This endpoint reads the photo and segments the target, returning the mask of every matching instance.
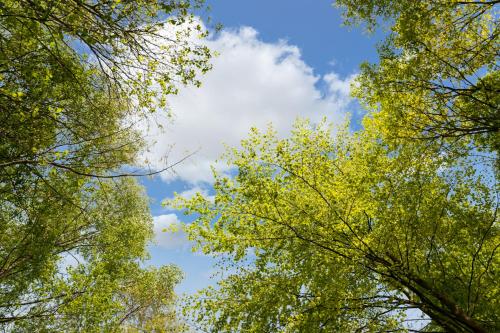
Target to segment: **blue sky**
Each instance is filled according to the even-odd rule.
[[[220,22],[226,27],[238,27],[244,25],[254,27],[259,33],[259,38],[265,42],[275,42],[280,39],[286,39],[291,44],[300,47],[303,60],[319,73],[326,73],[334,68],[336,72],[342,75],[349,75],[358,68],[360,63],[364,61],[376,62],[377,58],[375,47],[380,35],[371,36],[363,33],[362,29],[342,26],[341,11],[337,8],[333,8],[331,0],[320,0],[316,1],[302,0],[256,0],[252,1],[230,0],[213,0],[209,2],[212,10],[210,14],[214,22]]]
[[[224,149],[222,142],[235,147],[252,126],[262,127],[271,122],[282,136],[286,136],[296,117],[308,117],[314,121],[326,117],[330,122],[341,123],[347,112],[356,114],[359,106],[349,98],[348,90],[349,84],[363,61],[375,62],[377,58],[375,46],[381,35],[365,35],[361,28],[343,27],[339,9],[333,8],[329,0],[312,1],[258,0],[251,1],[229,0],[213,0],[208,2],[211,7],[210,15],[213,21],[223,23],[224,29],[207,42],[208,46],[220,52],[220,56],[214,59],[214,68],[203,80],[202,88],[186,88],[177,96],[171,99],[170,106],[175,116],[173,120],[160,119],[164,129],[152,128],[148,133],[152,148],[146,157],[159,167],[166,163],[172,163],[195,151],[195,155],[177,167],[173,172],[142,181],[151,199],[151,210],[154,217],[158,243],[151,246],[151,264],[160,265],[172,263],[177,265],[185,272],[185,279],[177,288],[178,293],[191,293],[212,283],[210,277],[214,271],[212,258],[190,251],[190,246],[182,233],[174,235],[163,233],[162,229],[172,224],[189,223],[191,219],[160,205],[162,201],[177,192],[187,196],[199,190],[208,197],[213,194],[211,188],[210,165],[214,165],[222,172],[228,172],[228,167],[215,161]]]

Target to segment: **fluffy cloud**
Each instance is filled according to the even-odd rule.
[[[256,30],[246,27],[236,30],[223,32],[215,39],[207,41],[208,46],[221,54],[213,60],[214,68],[203,79],[203,85],[199,89],[189,87],[182,89],[179,95],[171,98],[169,104],[175,115],[173,121],[159,117],[148,125],[148,135],[151,145],[150,151],[144,156],[152,165],[159,169],[166,164],[173,163],[194,152],[196,153],[179,165],[172,172],[161,174],[164,180],[180,179],[194,185],[211,182],[212,178],[210,166],[216,164],[216,160],[224,150],[224,145],[237,146],[242,138],[246,137],[250,127],[264,128],[271,122],[281,136],[287,135],[296,117],[306,117],[315,122],[326,116],[332,122],[341,122],[350,103],[348,84],[353,77],[341,78],[333,72],[322,77],[314,75],[313,71],[301,58],[300,49],[283,41],[272,43],[259,41]],[[224,166],[218,165],[218,170],[224,170]],[[318,89],[319,85],[326,89]]]
[[[182,223],[175,214],[166,214],[153,217],[154,226],[155,242],[154,244],[166,249],[184,250],[190,248],[191,245],[186,235],[180,228]],[[170,230],[173,228],[180,231],[173,232]]]

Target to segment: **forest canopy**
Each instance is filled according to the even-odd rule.
[[[383,30],[386,38],[378,45],[378,62],[362,64],[350,90],[365,114],[355,132],[348,121],[343,124],[299,119],[287,137],[280,136],[271,124],[267,130],[252,128],[239,147],[231,148],[220,158],[228,164],[230,172],[214,172],[213,197],[199,194],[185,198],[178,196],[167,204],[194,218],[183,227],[195,249],[216,258],[223,277],[182,302],[182,316],[174,289],[184,275],[176,265],[148,266],[148,247],[154,237],[151,201],[137,178],[169,170],[172,165],[146,172],[138,159],[147,148],[145,132],[135,124],[156,114],[171,116],[168,100],[186,86],[201,87],[201,76],[212,68],[209,33],[198,14],[208,9],[203,0],[0,0],[0,328],[7,332],[180,332],[194,330],[217,332],[500,332],[498,187],[500,137],[499,0],[336,0],[333,5],[342,11],[346,25],[361,25],[368,33]],[[300,63],[312,83],[317,84],[312,69]]]
[[[128,170],[137,163],[138,154],[144,149],[142,134],[134,130],[132,121],[155,111],[166,113],[166,99],[187,84],[199,85],[198,75],[210,69],[210,51],[198,42],[207,33],[192,12],[204,5],[199,1],[154,0],[54,1],[0,1],[0,325],[14,332],[53,331],[115,331],[127,328],[131,331],[172,331],[180,329],[175,317],[173,287],[182,276],[177,267],[143,268],[148,255],[146,247],[154,234],[147,195]]]

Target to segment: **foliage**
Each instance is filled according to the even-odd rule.
[[[373,116],[380,122],[380,128],[388,138],[422,138],[443,140],[446,144],[467,144],[472,142],[475,148],[498,152],[500,143],[498,134],[500,127],[500,77],[498,63],[499,36],[498,1],[424,0],[420,1],[406,0],[335,0],[336,4],[345,10],[346,22],[350,24],[365,22],[371,31],[385,20],[391,29],[388,39],[379,47],[380,60],[378,64],[363,64],[354,93],[370,109],[380,111]]]
[[[0,10],[0,79],[2,84],[0,88],[1,108],[0,131],[2,138],[0,149],[0,167],[9,175],[14,167],[17,171],[32,166],[47,166],[85,175],[101,175],[92,166],[108,171],[122,164],[133,164],[136,151],[141,144],[139,138],[125,126],[125,118],[130,122],[144,111],[165,107],[166,95],[177,92],[177,85],[184,83],[200,84],[195,75],[197,70],[204,72],[210,68],[208,61],[210,54],[207,48],[193,43],[194,35],[206,36],[203,29],[189,12],[191,3],[183,1],[105,1],[93,2],[71,1],[3,1]],[[165,21],[159,21],[158,16],[167,16]],[[92,160],[84,164],[85,159]]]
[[[125,332],[163,332],[167,333],[184,332],[185,326],[178,321],[176,314],[173,308],[175,297],[173,290],[174,286],[179,282],[181,273],[177,268],[170,266],[165,266],[158,269],[151,269],[148,271],[143,271],[131,281],[123,296],[126,300],[129,310],[124,317],[126,321]]]
[[[139,268],[146,255],[145,248],[152,235],[152,224],[145,195],[135,180],[121,178],[137,174],[129,171],[143,146],[142,138],[133,128],[133,121],[154,110],[166,108],[166,98],[184,84],[200,85],[197,76],[209,69],[210,50],[196,42],[207,33],[191,12],[202,5],[201,1],[153,0],[53,1],[1,0],[0,8],[0,324],[12,331],[51,331],[58,330],[93,331],[112,330],[117,324],[148,327],[164,320],[171,324],[172,287],[180,276],[176,269],[167,267],[157,270]],[[147,305],[144,298],[148,283],[159,288]],[[73,256],[81,260],[80,264],[66,271],[63,262]],[[128,310],[131,314],[121,323],[115,321]]]
[[[216,332],[327,332],[406,331],[409,321],[418,326],[423,321],[407,311],[415,308],[425,315],[421,331],[482,332],[499,330],[498,247],[500,243],[496,212],[498,200],[491,173],[475,171],[474,161],[464,158],[458,163],[453,155],[437,154],[440,146],[428,141],[417,141],[393,148],[381,140],[372,122],[366,121],[365,131],[355,134],[340,131],[332,138],[331,129],[322,124],[313,129],[307,122],[298,123],[290,139],[277,139],[272,129],[263,134],[254,129],[249,138],[243,141],[241,150],[233,149],[226,156],[228,163],[238,171],[234,178],[218,174],[215,185],[216,195],[213,203],[199,195],[189,200],[178,198],[176,203],[190,214],[198,214],[198,219],[187,227],[190,236],[205,253],[219,256],[227,272],[217,287],[204,290],[191,304],[194,317],[206,330]]]
[[[16,77],[32,72],[29,65],[41,65],[46,73],[38,73],[33,76],[48,80],[63,74],[67,76],[78,75],[78,70],[84,68],[93,70],[103,76],[109,85],[108,88],[130,103],[135,99],[135,106],[143,107],[151,110],[165,106],[166,95],[177,92],[179,84],[201,84],[196,76],[197,71],[206,72],[210,67],[208,60],[211,54],[207,47],[196,43],[196,39],[204,37],[207,33],[190,11],[201,7],[203,2],[199,0],[192,1],[172,0],[143,0],[139,1],[123,0],[81,1],[72,0],[58,1],[45,0],[36,2],[28,0],[19,1],[3,0],[0,8],[2,21],[2,66],[9,71],[2,70],[2,81],[12,82]],[[27,87],[19,86],[2,88],[11,93],[26,93]],[[77,76],[72,84],[74,89],[78,89],[80,83]],[[66,51],[77,58],[77,63],[69,60]]]
[[[60,281],[57,287],[62,296],[61,302],[65,303],[56,315],[40,316],[19,323],[14,331],[27,332],[37,331],[48,332],[61,331],[90,332],[181,332],[185,328],[178,321],[173,307],[175,299],[173,292],[174,284],[179,282],[180,272],[175,266],[164,266],[160,268],[139,268],[136,264],[123,265],[120,271],[115,271],[111,276],[109,271],[101,265],[97,265],[91,268],[83,265],[70,269],[71,281]],[[74,290],[81,290],[85,291],[78,297],[74,298]]]
[[[2,210],[2,225],[1,242],[4,249],[10,249],[9,253],[3,255],[2,269],[1,322],[15,332],[50,331],[83,331],[88,332],[113,331],[125,325],[132,327],[163,327],[163,331],[176,324],[172,307],[174,301],[173,286],[179,281],[180,273],[177,268],[168,266],[157,269],[141,269],[139,263],[148,256],[145,247],[152,235],[152,223],[145,194],[133,179],[122,178],[118,180],[101,180],[92,184],[87,182],[83,187],[71,187],[60,197],[54,189],[49,189],[40,184],[41,189],[28,201]],[[56,190],[63,191],[70,184],[66,183]]]

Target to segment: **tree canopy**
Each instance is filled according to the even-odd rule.
[[[494,181],[489,173],[478,175],[472,163],[463,159],[458,166],[455,159],[435,154],[439,147],[419,141],[391,149],[381,141],[376,131],[367,124],[364,131],[353,135],[343,131],[331,138],[330,129],[323,124],[314,128],[306,122],[297,124],[290,139],[277,139],[272,130],[265,133],[254,132],[242,144],[243,149],[230,151],[226,158],[237,171],[235,178],[217,175],[215,202],[211,202],[200,195],[188,201],[179,199],[182,207],[201,217],[186,229],[204,252],[220,256],[228,275],[217,287],[205,290],[194,302],[195,319],[204,322],[208,331],[225,332],[404,331],[408,322],[423,322],[423,331],[472,332],[495,331],[499,329],[498,261],[499,231],[496,217],[497,193],[491,189]],[[416,308],[426,315],[427,321],[408,311]]]
[[[12,331],[112,331],[125,326],[139,330],[154,326],[159,329],[161,320],[165,321],[164,331],[174,324],[172,318],[173,286],[181,276],[176,268],[145,269],[142,261],[147,258],[146,246],[152,237],[152,221],[145,193],[134,179],[122,179],[138,173],[130,171],[144,145],[140,133],[134,130],[133,121],[158,109],[168,113],[166,99],[184,84],[199,85],[198,75],[209,69],[210,51],[197,41],[207,34],[192,12],[203,5],[201,1],[152,0],[138,1],[5,1],[0,2],[0,323]],[[144,293],[154,286],[156,292],[147,299]]]
[[[417,138],[438,139],[450,144],[469,144],[472,140],[475,147],[485,150],[498,152],[500,123],[500,88],[498,59],[499,41],[498,1],[423,0],[419,1],[365,0],[336,0],[336,5],[345,10],[346,22],[352,24],[366,22],[368,29],[374,29],[383,22],[389,22],[390,32],[386,41],[379,46],[380,60],[378,64],[363,64],[354,93],[368,108],[377,111],[375,116],[380,122],[380,127],[390,139],[405,138]]]
[[[225,278],[191,298],[185,309],[204,330],[216,332],[412,332],[500,332],[498,192],[499,142],[498,3],[493,0],[336,0],[349,24],[365,24],[368,30],[389,26],[389,37],[379,46],[380,61],[376,64],[363,64],[352,90],[368,111],[361,130],[352,134],[346,125],[298,121],[289,138],[279,138],[271,126],[265,133],[254,129],[238,149],[229,149],[224,157],[233,173],[215,174],[215,200],[196,195],[190,199],[176,198],[172,204],[197,218],[185,227],[190,239],[205,253],[219,257]],[[210,69],[211,51],[197,41],[208,33],[193,12],[205,7],[202,0],[39,0],[0,0],[0,326],[9,332],[152,332],[179,332],[186,328],[176,315],[174,287],[183,275],[176,266],[146,267],[147,245],[153,235],[152,220],[144,190],[133,177],[142,173],[133,169],[145,144],[134,123],[158,110],[168,113],[168,98],[184,85],[200,85],[199,76]]]

